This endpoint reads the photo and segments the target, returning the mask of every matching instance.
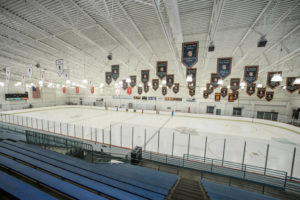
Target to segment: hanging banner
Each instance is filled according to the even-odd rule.
[[[138,94],[141,95],[142,93],[142,87],[138,87]]]
[[[266,88],[257,88],[257,94],[258,98],[262,99],[265,95]]]
[[[230,57],[226,58],[218,58],[217,63],[217,72],[222,79],[225,79],[229,74],[230,76],[231,70],[232,58]]]
[[[196,86],[196,82],[194,81],[192,82],[187,82],[188,89],[191,90],[195,90]]]
[[[197,69],[193,68],[188,68],[186,71],[186,76],[191,76],[192,77],[192,81],[196,81],[196,79]]]
[[[175,83],[173,89],[173,91],[176,95],[179,91],[179,83]]]
[[[79,94],[79,87],[75,87],[76,94]]]
[[[144,91],[146,94],[149,90],[149,87],[147,83],[145,84],[144,85]]]
[[[280,71],[276,71],[278,72],[268,72],[267,77],[267,85],[272,89],[274,89],[280,85],[280,82],[278,81],[271,81],[274,75],[276,74],[280,74],[280,76],[282,76],[282,72]]]
[[[207,91],[205,89],[203,92],[203,98],[206,99],[210,96],[209,95]]]
[[[234,100],[233,93],[229,93],[228,96],[228,102],[234,102]]]
[[[141,82],[145,84],[146,83],[149,81],[149,70],[141,70]]]
[[[64,69],[63,72],[64,80],[70,80],[70,76],[69,69]]]
[[[26,67],[28,76],[30,77],[28,78],[31,78],[33,73],[33,69],[32,64],[28,64]]]
[[[62,90],[65,95],[66,92],[66,87],[63,87]]]
[[[37,87],[32,86],[32,98],[40,98],[41,97],[40,93],[40,89],[41,88]]]
[[[161,79],[163,79],[167,74],[167,68],[168,62],[166,61],[158,61],[157,64],[157,70],[156,68],[157,72],[157,76]]]
[[[167,75],[166,78],[166,83],[167,81],[166,85],[170,88],[173,86],[174,82],[174,75]]]
[[[112,65],[111,67],[112,79],[116,81],[118,79],[119,75],[119,65]]]
[[[135,76],[130,76],[130,81],[131,79],[130,85],[132,88],[136,86],[136,76],[134,75]]]
[[[194,96],[195,94],[195,89],[189,89],[189,94],[190,96]]]
[[[198,60],[198,42],[187,42],[182,44],[182,63],[188,68],[190,68],[196,64]]]
[[[127,80],[122,80],[122,86],[123,90],[126,90],[128,86],[127,82],[125,81]]]
[[[237,91],[240,87],[240,78],[231,78],[230,82],[230,86],[232,91]]]
[[[299,86],[298,84],[294,84],[294,82],[296,79],[296,77],[287,77],[286,84],[286,90],[290,92],[291,93],[295,92],[298,88]]]
[[[22,83],[24,86],[25,82],[25,75],[23,73],[22,78]]]
[[[109,84],[113,81],[112,80],[111,72],[105,72],[105,80],[108,85],[111,85]]]
[[[215,88],[216,88],[220,85],[218,85],[218,81],[220,78],[220,76],[216,73],[212,73],[211,76],[210,84]]]
[[[214,89],[214,87],[209,83],[207,83],[206,86],[206,90],[209,95],[213,93]]]
[[[94,86],[92,86],[91,89],[91,94],[94,94]]]
[[[56,59],[56,65],[57,71],[59,78],[63,73],[63,59],[58,59],[57,61]]]
[[[220,102],[221,97],[221,93],[215,93],[215,100],[216,102]]]
[[[6,79],[6,81],[9,81],[10,80],[11,72],[9,67],[5,67]]]
[[[226,97],[227,95],[228,89],[224,87],[222,88],[221,89],[221,95],[222,97]]]
[[[267,91],[266,94],[265,98],[267,101],[271,101],[272,100],[274,96],[274,92],[272,91]]]
[[[130,86],[128,87],[127,88],[127,94],[130,95],[132,94],[132,87]]]
[[[165,96],[167,93],[167,87],[162,87],[162,94]]]
[[[245,66],[244,73],[244,81],[249,84],[253,83],[257,80],[258,76],[258,66]]]
[[[152,88],[156,91],[158,89],[159,85],[159,79],[152,79]]]
[[[40,73],[40,77],[41,81],[44,81],[45,79],[45,71],[41,71]]]
[[[237,100],[239,96],[239,92],[238,91],[234,91],[233,94],[233,99],[236,100]]]
[[[257,84],[253,83],[251,84],[247,84],[247,88],[246,91],[249,96],[251,96],[255,93],[256,85]]]

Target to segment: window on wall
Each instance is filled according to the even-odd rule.
[[[213,114],[214,112],[214,107],[212,106],[207,106],[207,108],[206,113]]]
[[[242,108],[233,108],[233,116],[241,116],[242,114]]]
[[[268,112],[258,111],[257,114],[257,118],[260,119],[264,119],[268,120],[277,121],[278,117],[278,112]]]

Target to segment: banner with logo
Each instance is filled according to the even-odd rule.
[[[173,86],[174,82],[174,75],[170,75],[172,74],[166,76],[166,83],[167,81],[166,85],[170,88]]]
[[[221,95],[223,98],[227,96],[228,89],[226,87],[222,87],[224,88],[221,88]]]
[[[152,88],[156,91],[158,89],[159,85],[159,79],[152,79]]]
[[[244,73],[244,81],[249,84],[253,83],[257,80],[258,76],[258,66],[245,66]]]
[[[110,85],[110,84],[112,81],[112,77],[111,72],[105,72],[105,80],[108,85]]]
[[[165,96],[167,93],[167,87],[162,87],[162,94]]]
[[[239,96],[239,92],[237,91],[235,91],[231,94],[233,94],[233,99],[236,100],[237,100]]]
[[[118,79],[119,75],[119,65],[112,65],[111,67],[112,79],[116,81]]]
[[[94,94],[94,86],[92,86],[91,89],[91,94]]]
[[[298,84],[294,84],[294,82],[296,79],[296,77],[287,77],[286,84],[286,90],[290,92],[291,93],[295,92],[298,88],[299,86]]]
[[[56,67],[59,78],[63,73],[63,59],[59,59],[57,60],[56,61]]]
[[[221,93],[215,93],[215,100],[216,102],[220,102],[221,97]]]
[[[127,80],[122,80],[122,86],[123,90],[126,90],[128,86],[127,82],[125,81]]]
[[[63,87],[62,90],[65,95],[66,92],[66,87]]]
[[[214,87],[209,83],[207,83],[206,86],[206,90],[209,95],[213,93],[214,89]]]
[[[230,57],[226,58],[218,58],[217,63],[217,72],[222,79],[225,79],[229,74],[230,76],[231,70],[232,58]]]
[[[257,88],[257,97],[261,99],[262,99],[265,95],[266,88]]]
[[[231,78],[230,82],[230,86],[232,91],[237,91],[240,87],[240,78]]]
[[[196,82],[194,81],[192,82],[187,82],[188,89],[191,90],[195,90],[196,86]]]
[[[265,98],[267,101],[271,101],[272,100],[274,96],[274,92],[272,91],[267,91],[266,94]]]
[[[141,82],[145,84],[146,83],[149,81],[149,70],[141,70]]]
[[[220,80],[220,76],[216,73],[212,73],[211,76],[210,82],[213,87],[216,88],[219,86],[218,83],[219,78]]]
[[[134,75],[135,76],[130,76],[130,81],[131,79],[130,85],[132,88],[136,86],[136,76]]]
[[[26,64],[27,73],[30,79],[32,77],[33,73],[33,69],[32,64],[28,64],[27,66]]]
[[[176,95],[179,91],[179,85],[180,87],[179,83],[175,83],[173,89],[173,91]]]
[[[189,94],[190,96],[194,96],[195,94],[195,89],[189,89]]]
[[[257,84],[253,83],[251,84],[247,84],[247,86],[246,91],[249,96],[251,96],[255,93],[256,85]]]
[[[138,94],[141,95],[142,93],[142,87],[138,87]]]
[[[234,102],[234,98],[233,93],[229,93],[228,96],[228,102]]]
[[[195,65],[198,61],[198,42],[187,42],[182,44],[182,61],[183,65],[184,65],[188,68],[190,68]]]
[[[209,95],[207,91],[205,89],[203,92],[203,98],[206,99],[207,99]]]
[[[22,83],[24,86],[25,82],[25,75],[23,73],[22,78]]]
[[[11,72],[9,67],[5,67],[6,79],[6,81],[9,81],[10,80]]]
[[[41,71],[40,73],[40,77],[41,81],[44,81],[45,79],[45,71]]]
[[[64,79],[65,80],[70,80],[70,70],[68,69],[64,69],[63,73]]]
[[[79,94],[79,87],[75,87],[75,90],[76,94]]]
[[[149,90],[149,88],[148,84],[144,84],[144,91],[146,94]]]
[[[156,69],[157,71],[157,76],[161,79],[163,79],[167,74],[167,70],[168,62],[166,61],[159,61],[158,60]]]
[[[272,89],[274,89],[280,85],[280,82],[278,81],[271,81],[275,74],[280,74],[278,75],[282,76],[282,72],[280,71],[276,71],[278,72],[268,72],[267,77],[267,86],[268,86]]]

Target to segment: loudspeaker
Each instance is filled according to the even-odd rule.
[[[257,47],[265,47],[267,43],[267,40],[263,38],[261,38],[258,42]]]
[[[214,45],[210,45],[208,48],[209,53],[210,52],[214,51],[215,47]]]

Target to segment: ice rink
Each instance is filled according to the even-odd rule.
[[[178,113],[177,112],[173,118],[169,112],[161,112],[159,115],[152,111],[145,111],[142,115],[141,111],[134,112],[130,111],[111,109],[106,110],[100,107],[60,106],[26,110],[10,111],[4,112],[20,116],[27,117],[16,123],[23,124],[29,123],[40,129],[48,129],[53,132],[60,132],[63,134],[86,139],[129,148],[136,146],[145,146],[146,150],[166,154],[172,154],[173,134],[174,136],[174,144],[173,155],[178,156],[185,154],[204,156],[205,152],[205,141],[207,135],[207,144],[206,157],[220,159],[222,159],[223,155],[224,139],[226,139],[225,147],[224,160],[241,163],[243,158],[244,143],[246,142],[245,164],[264,167],[266,158],[267,144],[270,144],[267,167],[268,168],[285,171],[290,175],[294,148],[300,149],[300,128],[277,122],[255,119],[236,117],[232,117]],[[300,177],[300,153],[296,152],[294,171],[293,177]],[[190,136],[190,146],[189,143],[189,134]]]

